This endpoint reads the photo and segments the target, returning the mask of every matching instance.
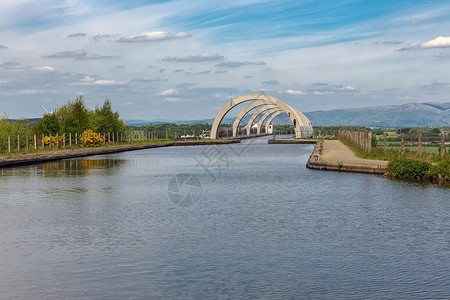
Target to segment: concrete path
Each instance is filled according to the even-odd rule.
[[[358,157],[348,148],[338,140],[325,140],[322,145],[322,149],[320,151],[320,144],[316,145],[315,149],[308,162],[306,167],[313,169],[339,171],[365,173],[382,174],[386,173],[388,161],[368,159],[363,159]]]
[[[322,154],[320,157],[320,161],[324,162],[335,163],[341,162],[345,165],[355,165],[378,166],[388,166],[388,161],[368,159],[359,158],[348,148],[338,140],[325,140],[324,142]]]

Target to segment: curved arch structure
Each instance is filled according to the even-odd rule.
[[[268,117],[274,113],[279,111],[283,112],[280,108],[276,107],[276,108],[271,109],[262,116],[258,123],[257,130],[257,134],[259,134],[261,133],[261,129],[265,121]],[[267,129],[266,132],[267,134]]]
[[[262,94],[249,94],[237,98],[229,102],[217,115],[213,123],[210,135],[211,139],[216,139],[219,126],[224,117],[231,109],[244,102],[258,100],[252,103],[239,113],[233,124],[233,136],[237,136],[237,129],[241,120],[248,112],[257,107],[263,106],[255,112],[250,119],[247,125],[247,134],[250,135],[250,129],[255,119],[265,111],[270,110],[259,120],[257,131],[259,133],[264,120],[268,118],[266,125],[266,133],[269,124],[275,117],[283,113],[286,113],[294,126],[296,138],[312,136],[313,132],[311,123],[307,117],[302,113],[281,101],[273,97]]]

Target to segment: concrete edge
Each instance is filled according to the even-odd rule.
[[[321,170],[341,172],[346,172],[361,173],[370,174],[383,175],[387,173],[387,168],[380,166],[376,167],[372,167],[361,165],[355,165],[343,164],[341,165],[321,162],[317,162],[308,160],[307,165],[306,163],[307,168],[317,170]]]
[[[345,164],[321,162],[320,159],[322,147],[319,140],[315,145],[314,149],[307,162],[306,167],[310,169],[319,170],[329,171],[344,172],[361,173],[366,174],[385,175],[387,172],[387,167],[379,165],[375,167],[373,166],[362,165],[352,164]]]
[[[269,139],[268,142],[268,144],[315,144],[318,142],[315,140],[308,140],[290,139]]]

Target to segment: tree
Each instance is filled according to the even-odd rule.
[[[120,118],[119,112],[113,112],[112,108],[111,103],[107,98],[102,107],[96,106],[93,116],[94,129],[98,132],[106,133],[107,132],[121,132],[124,130],[125,126],[123,122]]]
[[[60,124],[58,118],[55,114],[50,113],[46,113],[41,120],[37,123],[36,127],[38,132],[46,135],[59,133],[60,128]]]

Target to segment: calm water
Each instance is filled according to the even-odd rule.
[[[161,148],[72,160],[0,171],[0,299],[226,299],[349,298],[445,299],[450,297],[449,257],[450,243],[450,190],[434,186],[394,181],[376,176],[315,171],[306,169],[305,164],[313,145],[266,145],[266,139],[262,138],[237,145]]]

